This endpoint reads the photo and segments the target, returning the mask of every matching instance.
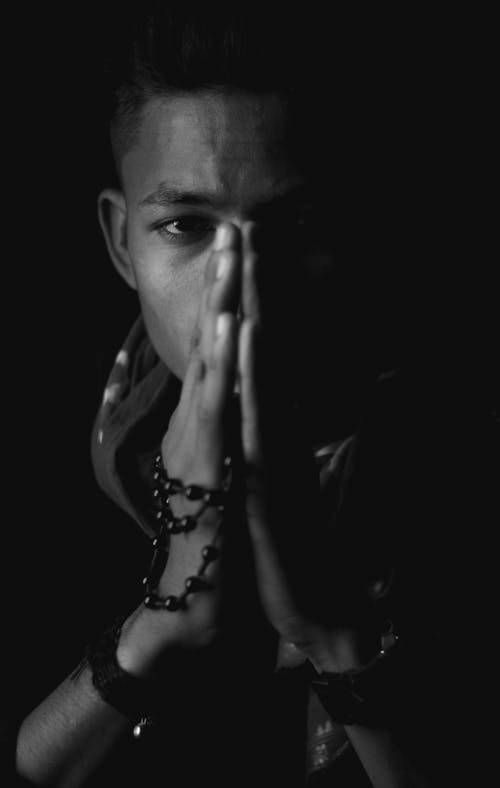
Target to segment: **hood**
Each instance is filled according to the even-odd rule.
[[[180,382],[167,368],[157,355],[147,336],[142,317],[138,317],[116,357],[104,391],[102,400],[92,432],[91,451],[94,470],[99,486],[116,504],[137,521],[150,538],[155,535],[155,526],[151,508],[151,488],[150,484],[154,455],[158,452],[162,439],[179,398]]]

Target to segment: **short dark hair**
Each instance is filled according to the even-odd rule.
[[[402,109],[410,91],[402,51],[407,44],[404,35],[400,43],[384,26],[382,18],[347,14],[329,6],[323,9],[313,1],[283,10],[257,3],[235,4],[218,1],[203,6],[157,0],[140,0],[126,18],[121,8],[110,20],[105,41],[105,112],[116,175],[119,181],[122,156],[136,143],[142,111],[149,98],[206,89],[221,88],[282,95],[286,101],[295,156],[319,181],[318,188],[328,181],[328,167],[334,167],[330,179],[342,193],[343,205],[348,205],[348,189],[357,201],[359,194],[368,194],[367,185],[381,183],[380,167],[387,182],[387,161],[399,147],[405,121]]]
[[[311,75],[316,83],[322,71],[312,63],[311,26],[304,23],[303,14],[287,12],[286,17],[276,11],[267,11],[265,17],[258,14],[255,5],[248,4],[238,9],[219,3],[193,9],[180,4],[160,2],[148,2],[141,4],[141,11],[132,13],[117,26],[113,23],[112,35],[108,39],[105,63],[106,112],[114,158],[117,165],[136,140],[141,112],[147,100],[153,96],[223,87],[259,92],[281,92],[288,95],[299,92],[302,85],[311,89]],[[320,50],[315,46],[316,60]]]

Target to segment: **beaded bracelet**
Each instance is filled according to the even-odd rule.
[[[185,607],[187,598],[190,594],[211,588],[204,576],[207,567],[219,557],[219,551],[215,544],[222,521],[225,499],[230,486],[230,458],[224,460],[227,471],[225,482],[220,490],[209,490],[198,485],[185,485],[177,479],[169,479],[162,465],[161,453],[155,457],[153,478],[155,483],[153,497],[157,510],[156,518],[160,523],[160,530],[153,540],[154,551],[150,569],[143,581],[145,592],[144,604],[147,608],[174,611]],[[125,616],[113,621],[112,626],[87,647],[85,657],[74,675],[76,679],[86,661],[91,670],[93,685],[103,699],[134,722],[133,737],[139,740],[147,728],[154,726],[162,694],[162,684],[137,678],[122,669],[116,658],[116,651]],[[201,515],[209,506],[216,507],[219,515],[219,521],[212,543],[202,548],[202,562],[197,574],[186,579],[184,592],[178,596],[171,595],[165,598],[160,597],[155,590],[165,566],[168,553],[168,536],[193,529]],[[174,517],[169,506],[169,497],[175,494],[182,494],[189,500],[203,502],[196,514],[181,518]],[[182,656],[183,669],[187,668],[186,657]]]
[[[153,479],[155,484],[153,498],[156,509],[156,519],[160,524],[160,528],[152,543],[154,551],[149,571],[143,582],[145,589],[144,605],[150,609],[159,610],[176,611],[185,607],[189,595],[210,589],[210,585],[204,576],[208,566],[218,558],[220,553],[214,543],[217,539],[225,510],[225,501],[230,485],[230,458],[226,458],[224,464],[227,470],[226,477],[221,489],[211,490],[195,484],[186,485],[178,479],[169,478],[163,466],[161,452],[155,456]],[[160,596],[155,590],[165,567],[168,555],[168,536],[193,530],[196,526],[199,518],[209,507],[216,507],[219,519],[212,542],[203,548],[201,553],[202,561],[196,575],[191,575],[186,579],[183,592],[179,595]],[[170,496],[180,494],[192,501],[201,501],[201,507],[196,513],[178,518],[173,515],[170,506]]]

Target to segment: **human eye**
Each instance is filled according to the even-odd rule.
[[[193,215],[170,218],[155,223],[152,228],[161,238],[170,242],[181,243],[190,243],[199,241],[215,231],[214,223],[207,218]]]

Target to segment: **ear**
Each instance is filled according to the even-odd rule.
[[[136,290],[137,286],[132,262],[128,251],[126,222],[127,218],[127,209],[124,195],[121,191],[114,189],[105,189],[98,196],[98,212],[99,222],[102,229],[109,254],[114,265],[120,275],[130,287]]]

